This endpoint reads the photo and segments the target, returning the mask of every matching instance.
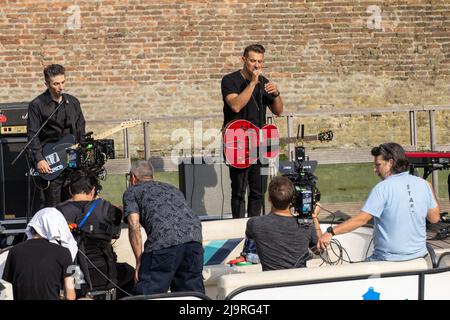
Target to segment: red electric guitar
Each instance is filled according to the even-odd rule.
[[[279,143],[292,143],[298,141],[331,141],[333,138],[333,132],[330,130],[321,132],[317,135],[306,136],[301,139],[295,137],[287,138],[280,138],[278,128],[272,124],[265,125],[260,129],[247,120],[233,120],[225,126],[224,135],[224,152],[227,164],[239,169],[247,168],[258,161],[258,157],[269,159],[277,157],[280,151]]]

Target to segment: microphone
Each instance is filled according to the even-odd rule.
[[[264,84],[264,80],[262,75],[257,76],[259,77],[259,82],[263,85]]]
[[[258,76],[259,84],[260,94],[263,95],[265,91],[264,84],[265,86],[264,77],[261,75]]]
[[[69,102],[68,98],[67,97],[64,93],[61,93],[61,95],[63,99],[63,102],[64,100],[67,105]]]
[[[260,91],[263,91],[264,87],[264,80],[262,75],[259,75],[258,78],[258,82],[260,86]]]

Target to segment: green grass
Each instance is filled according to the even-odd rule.
[[[122,196],[126,188],[126,181],[124,175],[108,175],[104,181],[101,181],[102,189],[100,196],[116,205],[122,205]],[[179,186],[178,176],[178,172],[155,172],[155,178],[156,180],[165,182],[173,185],[177,187]]]
[[[360,164],[345,164],[323,165],[318,166],[315,173],[318,178],[318,187],[322,195],[322,202],[361,202],[365,200],[373,186],[381,180],[378,177],[374,172],[372,163],[364,163]],[[448,198],[448,187],[447,182],[449,171],[438,171],[438,198]],[[424,171],[419,169],[419,175],[422,177]],[[431,182],[431,175],[426,179]]]
[[[316,169],[315,174],[318,178],[317,185],[321,193],[321,202],[359,202],[364,200],[370,190],[380,179],[373,173],[372,164],[364,163],[362,164],[342,164],[320,165]]]
[[[318,166],[315,173],[318,178],[317,185],[321,193],[321,202],[363,202],[371,189],[380,180],[373,171],[373,163],[363,163],[361,164],[344,164],[322,165]],[[122,195],[126,188],[125,179],[124,175],[109,175],[106,180],[102,182],[103,189],[101,193],[101,197],[110,201],[116,205],[122,205]],[[177,187],[179,186],[178,177],[178,172],[155,172],[155,179],[161,181],[171,184]],[[439,171],[439,198],[448,198],[447,178],[449,173],[448,171]],[[419,172],[421,176],[423,172]],[[431,180],[431,177],[427,180]]]

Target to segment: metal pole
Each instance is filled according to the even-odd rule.
[[[436,141],[435,124],[434,110],[428,110],[429,114],[430,130],[430,145],[431,151],[435,151],[436,147],[435,142]],[[432,183],[434,191],[435,191],[436,197],[438,197],[438,173],[435,169],[432,173]]]
[[[277,163],[278,165],[278,159],[269,159],[268,164],[268,170],[269,170],[268,174],[270,178],[276,175],[278,168]],[[270,116],[266,116],[266,123],[269,124],[274,124],[274,117],[269,115]]]
[[[292,125],[293,117],[292,115],[288,115],[287,118],[287,136],[288,138],[292,137]],[[289,143],[288,146],[288,155],[289,161],[294,161],[295,156],[294,153],[295,148],[293,143]]]
[[[150,157],[150,149],[149,130],[149,122],[145,121],[143,122],[144,140],[144,152],[145,158],[147,161]]]
[[[0,160],[0,171],[1,191],[0,214],[0,220],[6,219],[4,215],[6,214],[6,192],[4,184],[5,178],[4,163],[3,159],[1,162]],[[7,141],[6,138],[0,137],[0,154],[3,158],[4,153],[3,146],[4,142],[6,145]],[[0,124],[0,130],[1,128],[1,122]],[[1,232],[1,227],[0,230]]]
[[[417,151],[417,132],[416,115],[416,111],[409,111],[410,129],[410,145],[414,147],[414,151]]]
[[[124,158],[129,158],[129,141],[128,128],[126,128],[123,130],[123,134],[124,150]]]

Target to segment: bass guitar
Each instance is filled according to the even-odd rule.
[[[279,131],[275,125],[271,124],[267,124],[260,128],[246,120],[239,119],[232,121],[225,127],[223,139],[224,141],[224,152],[226,163],[236,168],[242,169],[247,168],[256,163],[259,158],[270,159],[277,157],[280,152],[279,144],[286,143],[291,143],[299,141],[331,141],[333,138],[333,133],[331,130],[323,131],[316,135],[305,136],[301,139],[296,137],[286,138],[280,138]]]
[[[70,148],[77,148],[78,144],[74,143],[76,142],[74,135],[68,134],[55,143],[49,143],[44,145],[42,153],[45,159],[49,165],[51,170],[51,174],[39,174],[43,179],[48,181],[53,180],[59,176],[68,166],[67,151]],[[103,139],[119,131],[127,128],[131,128],[139,124],[141,124],[141,120],[131,120],[122,122],[120,125],[96,135],[94,135],[94,140]]]

